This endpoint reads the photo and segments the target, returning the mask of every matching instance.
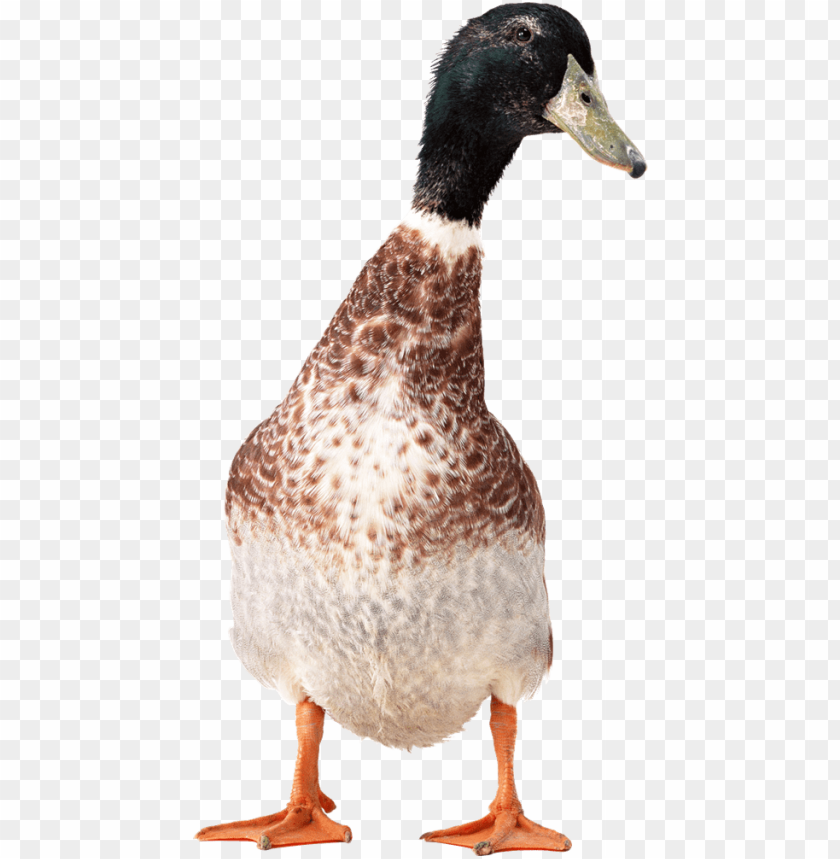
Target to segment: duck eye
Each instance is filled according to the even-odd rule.
[[[517,32],[517,40],[521,42],[526,42],[530,41],[532,35],[530,30],[525,27],[521,27]]]
[[[581,93],[581,99],[584,103],[589,104],[591,103],[591,99],[589,95],[588,94],[584,92],[585,93]]]

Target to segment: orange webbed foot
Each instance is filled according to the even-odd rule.
[[[475,854],[481,856],[510,851],[523,850],[538,850],[564,852],[571,848],[571,842],[566,836],[531,821],[520,812],[513,810],[500,810],[489,814],[479,820],[446,829],[426,833],[421,838],[425,840],[472,848]]]
[[[429,832],[420,837],[424,840],[472,848],[475,854],[482,856],[494,853],[521,850],[537,850],[565,852],[572,847],[571,841],[564,835],[535,823],[524,816],[515,788],[513,773],[513,752],[515,743],[517,718],[515,707],[504,703],[493,695],[491,699],[491,718],[490,723],[499,770],[499,787],[496,797],[490,806],[490,813],[481,819],[446,829]]]
[[[290,802],[285,809],[277,813],[247,820],[207,827],[198,832],[195,838],[201,841],[254,841],[259,849],[266,850],[276,847],[335,842],[349,843],[353,838],[350,828],[330,819],[326,813],[335,810],[335,802],[320,790],[318,775],[318,751],[323,732],[324,710],[313,702],[307,700],[298,703],[296,709],[296,724],[298,736],[298,754]]]
[[[277,847],[334,842],[350,843],[352,836],[350,828],[329,819],[319,804],[303,801],[289,804],[286,809],[278,813],[247,820],[207,827],[198,832],[195,838],[201,841],[254,841],[259,849],[266,850]],[[325,797],[333,809],[335,803]]]

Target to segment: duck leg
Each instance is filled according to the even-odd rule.
[[[318,753],[323,732],[324,710],[310,700],[297,704],[296,717],[298,752],[290,800],[286,808],[278,813],[243,821],[207,827],[198,832],[194,838],[203,841],[223,840],[232,841],[255,841],[260,849],[267,850],[275,847],[332,842],[351,842],[352,834],[348,827],[333,821],[324,813],[335,809],[335,803],[320,790],[318,776]]]
[[[472,848],[475,853],[481,856],[499,852],[522,850],[540,850],[564,852],[571,848],[571,842],[564,835],[536,824],[524,816],[515,788],[513,768],[513,755],[516,736],[517,716],[515,707],[503,703],[494,696],[491,700],[491,716],[490,723],[498,765],[499,786],[489,814],[479,820],[442,830],[429,832],[420,837],[425,840]]]

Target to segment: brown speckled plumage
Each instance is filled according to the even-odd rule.
[[[389,555],[392,571],[414,571],[410,563],[430,553],[445,553],[454,547],[483,546],[498,539],[544,541],[544,515],[536,481],[509,434],[485,406],[479,295],[482,252],[475,246],[451,264],[416,231],[401,225],[366,264],[280,407],[253,431],[233,461],[225,506],[234,542],[247,530],[264,538],[280,530],[289,540],[326,545],[346,545],[355,534],[340,533],[331,496],[328,457],[346,459],[361,469],[376,469],[376,452],[360,452],[358,415],[402,422],[407,428],[404,459],[411,444],[426,452],[431,463],[424,473],[408,472],[395,493],[382,529],[369,532],[370,551]],[[377,394],[385,385],[391,394],[384,402]],[[324,436],[332,441],[324,450]]]

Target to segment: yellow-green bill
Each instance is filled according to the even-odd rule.
[[[547,104],[542,116],[566,132],[593,158],[603,164],[626,171],[634,178],[642,176],[646,169],[645,160],[637,148],[610,115],[595,71],[591,76],[586,74],[573,56],[569,53],[567,69],[560,90]]]

